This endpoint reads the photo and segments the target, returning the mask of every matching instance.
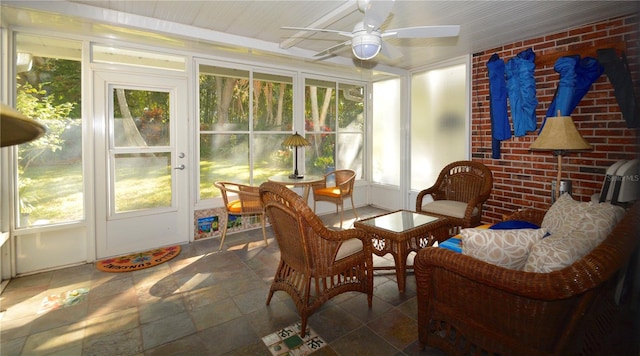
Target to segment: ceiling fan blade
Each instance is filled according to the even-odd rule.
[[[388,58],[392,60],[400,58],[404,55],[403,54],[397,47],[383,41],[381,43],[381,54]]]
[[[314,32],[333,33],[344,36],[348,37],[352,37],[352,33],[350,32],[334,30],[329,29],[313,28],[298,27],[294,27],[284,26],[286,27],[281,27],[281,29],[290,30],[307,31]]]
[[[369,0],[366,4],[364,11],[364,28],[369,32],[376,30],[382,25],[391,12],[394,4],[394,0],[379,1]]]
[[[314,57],[322,57],[333,53],[345,47],[347,47],[351,45],[351,40],[347,40],[347,41],[341,43],[328,48],[322,51],[315,54]]]
[[[446,25],[444,26],[424,26],[385,30],[381,35],[384,38],[421,38],[444,37],[448,37],[457,36],[460,31],[460,25]]]

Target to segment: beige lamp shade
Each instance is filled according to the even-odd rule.
[[[286,147],[295,147],[310,146],[311,144],[310,142],[296,132],[296,133],[290,136],[285,139],[282,145]]]
[[[558,151],[587,150],[592,149],[592,146],[580,135],[575,126],[570,116],[557,116],[555,117],[548,117],[542,131],[538,137],[530,147],[530,150],[547,150]]]
[[[4,104],[0,104],[0,147],[15,145],[31,141],[38,138],[44,134],[46,130],[45,126],[34,120],[30,119],[16,110]]]
[[[562,172],[562,158],[568,151],[581,150],[589,150],[593,147],[580,135],[575,126],[570,116],[560,116],[558,111],[558,116],[547,118],[541,133],[530,147],[530,150],[548,151],[552,151],[557,158],[558,171],[556,181],[555,197],[559,198]]]

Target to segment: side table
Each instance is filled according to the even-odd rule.
[[[374,267],[374,269],[395,269],[399,291],[404,294],[406,282],[406,270],[414,266],[407,266],[407,259],[410,252],[416,252],[422,248],[433,245],[436,241],[441,242],[446,240],[449,236],[449,222],[447,218],[428,215],[405,210],[396,211],[361,220],[355,222],[354,226],[367,232],[371,238],[374,253],[379,256],[383,256],[389,253],[394,257],[395,267]]]
[[[307,175],[302,178],[290,178],[284,175],[279,175],[275,176],[268,177],[268,181],[296,187],[297,186],[303,186],[303,197],[304,201],[308,203],[308,198],[310,193],[310,189],[313,184],[321,181],[325,178],[323,176]]]

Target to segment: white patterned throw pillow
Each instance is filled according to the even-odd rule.
[[[622,218],[625,212],[624,208],[608,203],[580,203],[580,209],[573,211],[573,215],[565,216],[565,225],[556,227],[554,232],[549,236],[536,243],[531,249],[529,256],[523,269],[528,272],[545,273],[562,269],[572,264],[586,255],[603,241]]]
[[[531,248],[533,244],[541,239],[546,233],[546,229],[524,229],[498,230],[471,228],[461,229],[460,234],[462,241],[462,253],[489,263],[511,269],[520,270],[526,262]]]
[[[551,234],[557,234],[559,233],[565,235],[577,228],[579,228],[580,221],[582,217],[581,213],[587,209],[590,203],[575,201],[570,194],[563,194],[549,209],[545,215],[541,224],[541,227],[547,230]]]

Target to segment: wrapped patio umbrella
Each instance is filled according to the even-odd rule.
[[[504,62],[497,54],[493,54],[487,63],[489,82],[490,104],[490,112],[492,136],[492,158],[496,159],[500,159],[500,141],[510,139],[511,137],[511,130],[508,117],[507,106],[507,90],[505,78],[505,66]]]
[[[554,66],[555,71],[560,74],[560,78],[557,91],[547,111],[547,114],[540,129],[540,132],[546,121],[546,117],[551,117],[556,115],[559,110],[561,116],[569,116],[577,106],[589,90],[593,82],[597,80],[602,74],[604,69],[596,59],[591,57],[585,57],[581,59],[579,56],[567,56],[559,58]]]
[[[4,104],[0,104],[0,147],[15,145],[31,141],[42,136],[46,131],[45,126],[34,120],[30,119],[16,110]]]
[[[506,80],[510,104],[515,136],[524,136],[529,131],[535,131],[537,126],[536,109],[538,102],[536,95],[536,90],[534,73],[535,65],[535,53],[530,48],[521,52],[515,57],[509,60],[506,65]]]

